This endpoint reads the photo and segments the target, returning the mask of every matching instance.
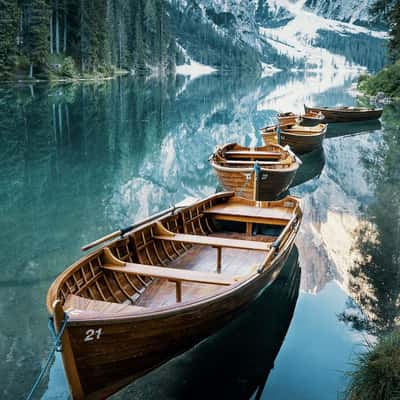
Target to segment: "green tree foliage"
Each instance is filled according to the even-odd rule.
[[[46,0],[26,0],[22,2],[23,22],[23,29],[22,52],[30,59],[30,77],[34,72],[42,73],[46,68],[47,60],[49,49],[49,25],[50,9]]]
[[[372,15],[383,15],[389,26],[390,36],[389,50],[392,60],[395,61],[400,58],[400,0],[377,0],[373,5],[370,11]]]
[[[346,399],[351,400],[394,400],[399,398],[400,392],[400,376],[399,372],[400,364],[400,332],[396,329],[394,332],[384,337],[375,345],[369,344],[366,352],[360,354],[355,363],[355,370],[349,374],[350,378],[350,382],[346,392]]]
[[[15,62],[16,56],[24,65],[24,75],[37,76],[48,70],[62,75],[66,69],[70,72],[78,69],[81,73],[103,72],[106,68],[107,72],[113,67],[143,72],[153,69],[161,74],[173,72],[175,67],[175,35],[171,30],[164,0],[0,0],[0,78],[16,73]],[[63,66],[65,60],[69,61],[67,68]],[[71,58],[76,65],[71,67]]]
[[[12,72],[13,60],[17,53],[17,39],[19,15],[20,15],[17,0],[0,0],[0,75],[8,76]]]
[[[179,43],[183,44],[190,55],[202,63],[212,65],[225,70],[242,69],[253,71],[260,67],[259,54],[247,44],[215,29],[212,23],[202,20],[200,8],[193,2],[194,12],[181,13],[175,3],[165,0],[1,0],[0,17],[2,21],[0,28],[0,79],[7,75],[41,77],[45,73],[55,76],[71,76],[71,74],[90,74],[105,73],[109,75],[115,68],[133,71],[137,73],[151,73],[163,76],[174,73],[177,58],[184,61]],[[229,32],[235,29],[232,24],[233,15],[226,13],[209,15],[210,19]]]

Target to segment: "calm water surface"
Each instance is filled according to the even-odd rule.
[[[0,258],[1,264],[0,289],[0,392],[2,398],[24,398],[45,359],[51,342],[47,329],[45,298],[50,283],[68,265],[81,255],[80,246],[107,233],[173,204],[188,196],[200,197],[213,193],[217,185],[207,161],[216,144],[235,141],[249,145],[262,144],[258,128],[273,122],[276,111],[289,110],[300,111],[303,104],[356,104],[351,89],[358,72],[349,66],[349,71],[282,72],[264,78],[211,75],[187,82],[183,77],[167,83],[128,78],[100,83],[52,86],[0,86]],[[302,197],[304,220],[289,262],[278,281],[238,319],[214,336],[134,383],[117,395],[116,399],[252,398],[257,399],[338,399],[346,384],[345,372],[351,368],[350,362],[365,341],[395,325],[400,287],[398,279],[399,241],[400,172],[397,163],[400,156],[399,130],[400,106],[392,105],[385,110],[383,122],[330,127],[323,151],[303,156],[304,163],[290,192]],[[61,362],[58,358],[36,396],[48,399],[67,399],[68,395]]]

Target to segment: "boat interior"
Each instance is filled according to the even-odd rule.
[[[300,116],[304,119],[318,120],[322,120],[321,121],[325,118],[322,112],[310,111],[308,111],[303,114]]]
[[[293,154],[281,146],[272,143],[264,146],[254,148],[244,147],[234,143],[232,144],[225,145],[217,149],[213,156],[213,161],[220,165],[236,168],[251,168],[256,160],[261,167],[272,168],[286,168],[292,165],[296,160]]]
[[[281,133],[292,133],[302,135],[316,135],[321,134],[325,132],[327,128],[327,124],[319,124],[312,126],[308,126],[293,124],[284,127],[280,125]],[[271,137],[276,136],[277,130],[277,126],[266,127],[261,130],[263,135],[271,135]]]
[[[292,197],[272,202],[258,202],[259,207],[255,207],[256,202],[239,198],[230,193],[216,195],[135,229],[123,237],[97,250],[74,264],[58,277],[49,291],[48,308],[57,299],[62,300],[64,309],[72,319],[100,319],[108,315],[115,318],[200,300],[205,297],[212,296],[255,275],[263,268],[268,268],[269,263],[293,233],[299,217],[298,200]]]
[[[314,126],[304,126],[296,124],[284,128],[284,132],[289,132],[305,134],[317,134],[322,132],[326,130],[326,124],[318,124]]]

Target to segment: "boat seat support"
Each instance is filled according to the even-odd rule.
[[[109,271],[145,276],[167,280],[176,283],[176,298],[177,302],[182,302],[182,282],[192,282],[224,286],[229,286],[239,281],[241,279],[228,276],[224,276],[213,273],[200,272],[196,271],[164,267],[160,266],[148,265],[133,263],[126,263],[118,259],[111,253],[110,249],[106,247],[104,250],[103,257],[105,262],[102,268]]]
[[[254,241],[248,240],[232,239],[209,236],[174,233],[166,229],[161,223],[157,222],[156,225],[157,234],[154,239],[187,243],[198,245],[210,246],[217,249],[217,273],[221,273],[222,267],[222,248],[229,248],[247,250],[262,251],[266,252],[270,250],[270,245],[263,242]]]

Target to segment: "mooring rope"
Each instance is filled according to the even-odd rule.
[[[64,313],[64,319],[61,327],[57,335],[54,328],[54,322],[52,317],[49,318],[48,327],[53,337],[54,341],[54,345],[49,354],[45,364],[41,370],[34,383],[26,399],[27,400],[31,400],[34,393],[40,384],[45,374],[49,367],[53,357],[56,351],[61,351],[61,339],[67,325],[68,320],[68,316]]]

